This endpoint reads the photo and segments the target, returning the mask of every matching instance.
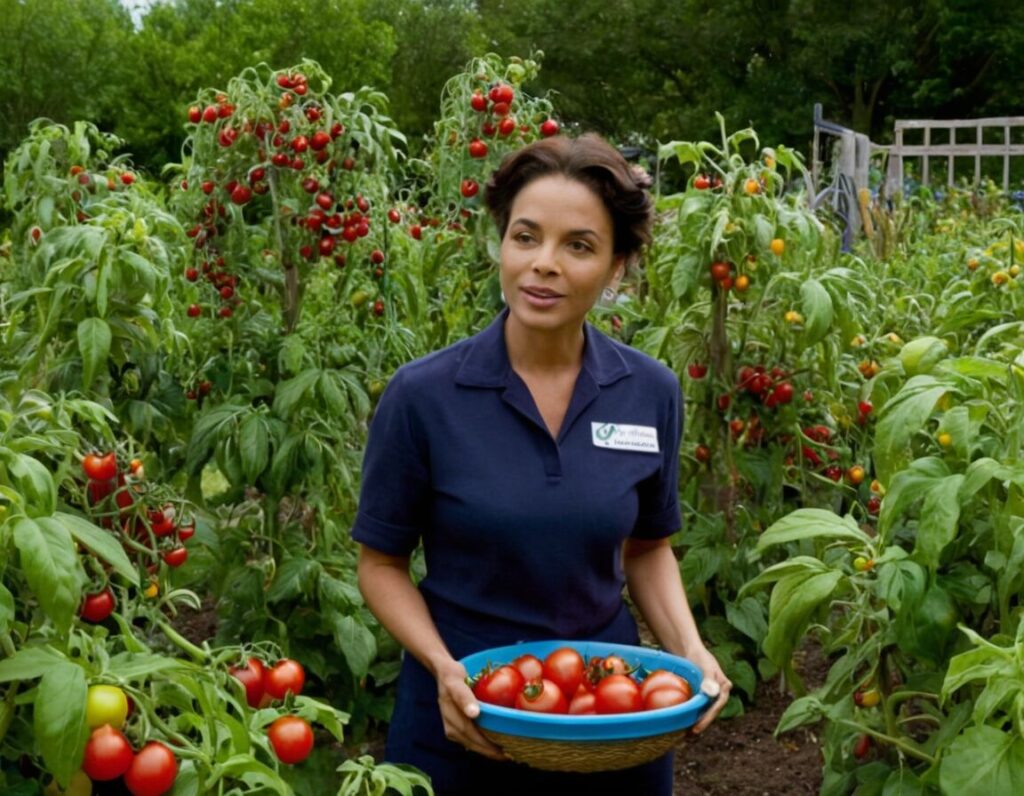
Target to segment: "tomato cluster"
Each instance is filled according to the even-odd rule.
[[[137,753],[121,730],[130,712],[131,704],[124,692],[119,687],[108,685],[93,685],[88,690],[86,720],[90,734],[85,747],[81,770],[91,781],[107,782],[123,777],[123,784],[133,796],[160,796],[172,789],[177,776],[178,766],[174,752],[161,741],[149,740]]]
[[[149,491],[145,483],[145,469],[141,459],[132,459],[127,468],[120,468],[115,451],[103,453],[88,453],[83,457],[82,466],[86,481],[86,491],[89,508],[100,526],[113,530],[117,525],[124,534],[123,544],[127,552],[147,551],[147,571],[153,576],[161,559],[169,568],[178,568],[186,562],[189,553],[184,543],[196,533],[192,520],[181,522],[178,518],[178,511],[171,502],[148,500]],[[116,607],[116,600],[110,588],[86,595],[80,613],[82,619],[94,623],[106,620]]]
[[[301,664],[291,659],[281,659],[272,667],[265,666],[261,660],[250,656],[243,666],[231,668],[229,672],[244,685],[247,704],[254,709],[267,707],[275,700],[281,700],[290,694],[297,696],[301,694],[305,681],[305,671]],[[268,736],[277,757],[286,764],[295,764],[304,761],[312,751],[314,738],[309,723],[299,717],[287,715],[276,719],[268,730]]]
[[[504,707],[534,712],[579,715],[614,714],[658,709],[684,703],[692,697],[692,690],[685,678],[662,668],[638,678],[639,667],[630,665],[618,655],[598,656],[585,659],[572,647],[562,647],[551,652],[543,661],[531,654],[523,654],[508,664],[487,667],[470,681],[474,694],[480,701]]]

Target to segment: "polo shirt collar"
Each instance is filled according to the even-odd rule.
[[[455,380],[457,384],[476,387],[504,387],[510,384],[512,371],[505,342],[504,325],[510,310],[506,307],[483,331],[475,336],[456,374]],[[584,328],[585,342],[582,367],[598,386],[607,386],[632,373],[631,369],[612,341],[585,321]]]

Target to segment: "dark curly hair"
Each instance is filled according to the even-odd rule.
[[[653,202],[648,190],[653,180],[640,170],[634,170],[618,151],[597,134],[589,133],[574,139],[562,135],[540,140],[507,155],[486,183],[484,200],[503,240],[506,233],[515,197],[523,187],[538,177],[558,174],[586,185],[601,199],[609,212],[613,223],[613,253],[625,256],[629,263],[636,260],[643,246],[650,243],[653,218]]]

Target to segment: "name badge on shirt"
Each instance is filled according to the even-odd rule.
[[[592,437],[594,446],[612,449],[638,452],[659,453],[657,431],[655,427],[609,423],[592,422]]]

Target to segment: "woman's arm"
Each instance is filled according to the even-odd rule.
[[[465,684],[466,670],[450,654],[433,621],[422,595],[412,582],[409,575],[409,557],[390,556],[361,544],[357,568],[358,584],[367,605],[381,623],[401,645],[427,668],[438,682],[439,703],[447,737],[473,751],[498,760],[507,760],[501,749],[486,739],[472,721],[479,713],[479,706],[471,689]]]
[[[703,670],[705,678],[717,682],[721,689],[719,697],[695,727],[694,732],[699,733],[711,723],[727,702],[732,684],[724,674],[714,657],[706,648],[701,639],[685,593],[677,561],[667,539],[653,540],[628,539],[623,547],[623,566],[630,595],[647,624],[665,650],[691,660]]]

